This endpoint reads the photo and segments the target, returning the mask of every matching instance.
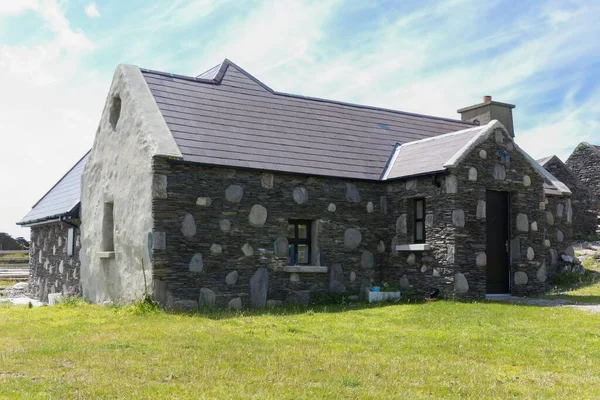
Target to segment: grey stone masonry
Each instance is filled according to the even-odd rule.
[[[54,223],[31,227],[30,264],[29,289],[33,297],[46,302],[50,293],[58,293],[68,296],[81,296],[79,252],[81,248],[79,230],[64,223]],[[68,255],[67,247],[69,243],[68,238],[70,228],[73,228],[73,255]]]
[[[215,306],[235,308],[263,307],[274,302],[293,304],[309,302],[314,294],[322,292],[360,296],[374,284],[390,283],[422,295],[438,288],[444,297],[483,298],[486,293],[486,190],[510,192],[511,221],[510,246],[512,253],[510,269],[511,292],[516,295],[539,293],[546,288],[547,255],[563,252],[556,242],[561,238],[566,244],[571,236],[568,224],[570,206],[568,198],[559,197],[563,208],[562,217],[554,217],[557,223],[548,228],[542,177],[521,153],[506,132],[499,130],[469,151],[453,169],[434,175],[382,182],[341,179],[206,166],[161,158],[154,158],[153,173],[167,177],[168,196],[153,198],[154,232],[166,232],[166,247],[153,250],[153,276],[157,297],[168,306],[198,302],[201,288],[215,292]],[[288,220],[311,220],[310,266],[291,268],[288,259]],[[427,250],[398,251],[395,246],[413,243],[415,199],[425,199],[424,224]],[[198,198],[211,199],[198,204]]]
[[[381,198],[387,195],[385,183],[313,177],[281,173],[265,174],[258,171],[210,167],[160,159],[154,160],[154,173],[167,177],[168,197],[153,199],[154,231],[166,232],[166,248],[153,250],[153,275],[155,286],[164,291],[158,297],[169,306],[199,299],[200,289],[211,289],[215,294],[216,307],[227,308],[231,301],[245,308],[264,305],[262,301],[252,300],[251,279],[261,267],[268,271],[267,299],[290,303],[306,298],[306,293],[327,292],[359,294],[361,282],[381,283],[380,271],[383,265],[389,262],[389,254],[377,250],[388,247],[395,233],[395,218],[381,210]],[[288,265],[288,223],[290,219],[312,220],[312,233],[311,266],[335,267],[335,285],[330,285],[330,272],[285,272],[284,267]],[[210,203],[197,204],[198,197],[211,198]]]

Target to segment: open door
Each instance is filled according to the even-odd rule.
[[[510,196],[509,192],[494,191],[487,191],[486,196],[486,243],[487,265],[487,294],[506,294],[510,292],[509,264],[510,202]]]

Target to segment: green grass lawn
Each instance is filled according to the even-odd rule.
[[[141,313],[139,307],[109,308],[84,304],[35,308],[0,306],[0,398],[46,399],[97,398],[156,399],[203,398],[305,399],[316,398],[562,398],[600,398],[600,315],[567,308],[548,308],[492,303],[461,303],[441,301],[423,304],[403,304],[373,307],[363,305],[286,309],[269,312],[219,312],[193,315],[158,312]]]

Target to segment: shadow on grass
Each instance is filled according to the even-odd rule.
[[[366,303],[368,302],[353,302],[345,304],[317,304],[305,305],[283,306],[259,309],[245,309],[236,311],[223,309],[207,309],[185,310],[167,310],[168,314],[195,317],[200,317],[215,320],[221,320],[233,318],[245,317],[262,316],[266,315],[279,316],[309,314],[323,314],[340,313],[370,309],[385,308],[392,306],[423,304],[425,301],[411,299],[398,302]]]

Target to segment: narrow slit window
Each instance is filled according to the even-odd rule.
[[[67,242],[67,256],[73,256],[74,252],[74,228],[72,227],[68,229]]]
[[[288,246],[289,262],[290,265],[308,265],[311,261],[311,220],[290,220],[288,223],[288,238],[289,248]]]
[[[425,230],[425,199],[415,199],[414,204],[414,243],[425,243],[425,237],[426,239]]]
[[[104,209],[102,229],[102,245],[103,251],[110,252],[114,252],[114,204],[110,202],[104,203]]]

